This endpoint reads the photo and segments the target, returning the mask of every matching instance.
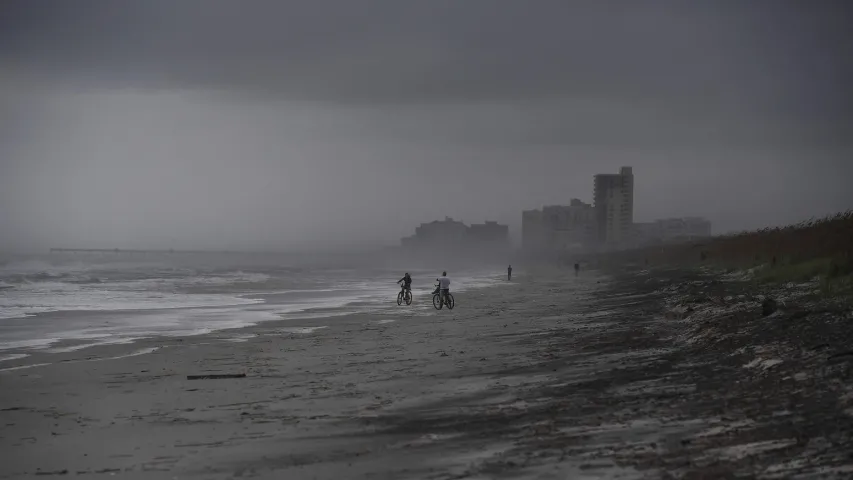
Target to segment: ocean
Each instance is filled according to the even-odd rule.
[[[396,298],[399,288],[395,283],[406,272],[381,264],[372,267],[368,262],[323,261],[305,256],[193,255],[107,254],[58,254],[31,256],[0,257],[0,361],[21,358],[34,351],[63,352],[99,345],[133,342],[138,339],[160,336],[188,336],[244,327],[271,320],[312,320],[318,329],[328,318],[353,313],[374,313],[378,315],[399,315],[401,311],[417,315],[434,315],[430,294],[440,271],[411,269],[415,302],[410,306],[396,306]],[[498,266],[449,271],[453,293],[486,287],[502,280],[505,274]]]

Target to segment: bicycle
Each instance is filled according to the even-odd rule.
[[[397,296],[397,305],[402,305],[403,301],[407,305],[411,305],[412,301],[412,292],[404,286],[403,287]]]
[[[440,310],[446,305],[451,311],[455,305],[455,299],[449,291],[445,294],[442,302],[442,295],[439,284],[436,284],[436,290],[433,294],[433,305],[435,309]]]

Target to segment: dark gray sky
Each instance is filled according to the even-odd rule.
[[[53,245],[189,248],[298,248],[374,242],[393,243],[421,222],[449,215],[469,222],[496,219],[518,228],[521,210],[591,196],[592,175],[632,164],[636,177],[635,217],[639,221],[668,216],[705,215],[718,232],[795,221],[853,207],[853,88],[853,8],[842,1],[732,0],[629,1],[513,0],[142,0],[8,0],[0,4],[0,248],[40,248]]]

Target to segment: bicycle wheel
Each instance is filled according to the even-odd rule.
[[[411,305],[412,301],[412,292],[407,290],[404,296],[404,300],[406,304],[407,305]]]
[[[403,301],[404,297],[404,295],[402,291],[398,293],[397,300],[397,305],[401,305]]]
[[[440,310],[442,309],[442,303],[441,298],[439,294],[434,294],[433,297],[433,304],[435,309]]]
[[[455,300],[452,294],[448,293],[446,296],[446,303],[449,309],[452,310],[455,306]]]

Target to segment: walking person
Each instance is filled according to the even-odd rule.
[[[507,271],[507,275],[508,281],[511,281],[512,271],[512,267],[513,266],[509,265]]]
[[[577,276],[579,275],[579,271],[580,267],[579,263],[576,262],[574,265],[575,276]]]

